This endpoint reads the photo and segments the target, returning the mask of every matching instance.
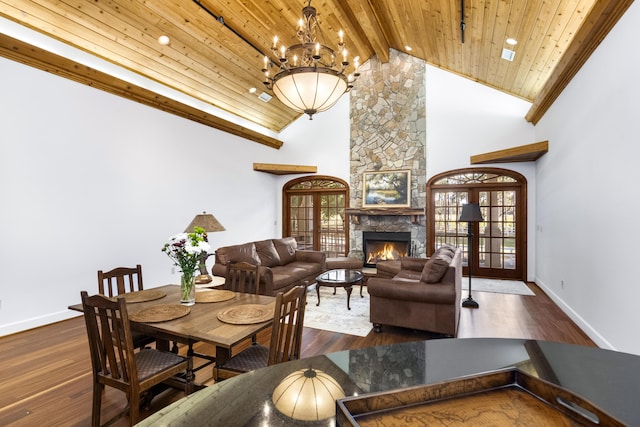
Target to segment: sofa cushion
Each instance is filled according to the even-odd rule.
[[[273,276],[273,290],[276,291],[298,281],[321,274],[322,270],[321,265],[316,263],[294,262],[285,265],[277,266],[271,268]]]
[[[273,242],[280,259],[280,265],[285,265],[295,261],[296,259],[295,253],[297,248],[297,243],[294,237],[288,237],[281,239],[274,239]]]
[[[245,262],[256,265],[260,265],[260,260],[257,254],[256,248],[253,242],[244,244],[227,247],[231,249],[226,254],[226,262],[237,263],[241,262]]]
[[[268,240],[259,241],[255,242],[256,251],[262,265],[266,267],[272,267],[276,266],[281,265],[280,257],[278,253],[272,240],[268,238]]]
[[[425,264],[421,276],[421,281],[428,283],[435,283],[439,282],[446,272],[451,262],[438,256],[430,258]]]

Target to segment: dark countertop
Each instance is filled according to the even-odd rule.
[[[274,388],[291,372],[302,369],[312,368],[324,371],[340,383],[347,396],[391,390],[432,383],[509,367],[517,367],[526,372],[560,386],[578,395],[627,425],[640,426],[640,405],[637,397],[640,390],[640,356],[576,345],[533,340],[475,338],[471,339],[445,339],[413,342],[338,352],[281,364],[244,374],[209,387],[182,399],[142,421],[139,426],[209,426],[213,425],[288,426],[299,423],[279,413],[270,398]],[[335,426],[335,417],[317,423],[305,421],[304,425]]]

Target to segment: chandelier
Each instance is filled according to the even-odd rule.
[[[353,87],[353,82],[358,78],[359,57],[355,57],[351,68],[344,42],[344,34],[342,30],[338,33],[339,41],[335,50],[319,41],[317,34],[322,35],[316,16],[316,8],[311,6],[311,0],[302,8],[302,17],[299,21],[296,35],[300,43],[287,47],[282,44],[278,46],[278,36],[274,37],[271,49],[273,56],[278,59],[273,61],[265,55],[262,71],[265,75],[264,85],[272,91],[281,102],[293,110],[307,114],[311,120],[314,114],[327,110],[335,104],[342,95]],[[277,67],[277,72],[271,77],[269,67]]]

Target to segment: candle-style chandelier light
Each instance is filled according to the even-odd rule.
[[[344,41],[344,34],[342,30],[338,33],[339,41],[335,50],[322,43],[318,37],[322,33],[317,20],[316,9],[310,5],[312,0],[308,0],[307,5],[302,8],[302,18],[298,21],[297,36],[299,43],[288,47],[282,44],[278,45],[278,36],[274,37],[271,51],[276,60],[265,56],[262,71],[265,75],[264,83],[276,96],[280,101],[290,108],[309,115],[311,120],[314,114],[324,111],[333,106],[344,93],[351,89],[358,76],[359,58],[355,56],[352,67],[348,59],[348,54]],[[270,67],[277,67],[277,72],[271,77]]]

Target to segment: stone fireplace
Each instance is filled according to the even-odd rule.
[[[350,150],[351,156],[350,181],[351,197],[347,211],[350,220],[350,256],[365,259],[363,232],[379,232],[406,233],[409,237],[409,250],[412,256],[426,256],[426,224],[425,217],[426,195],[426,148],[425,63],[419,59],[391,49],[388,63],[381,63],[375,56],[360,67],[361,75],[350,92],[351,128]],[[410,207],[397,208],[392,206],[370,207],[363,208],[363,172],[403,170],[411,170]]]

